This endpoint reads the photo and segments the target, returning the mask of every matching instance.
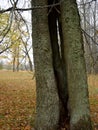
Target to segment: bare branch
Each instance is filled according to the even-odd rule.
[[[90,4],[95,1],[97,0],[92,0],[90,1],[85,3],[79,4],[77,5],[79,6],[84,5],[82,6]]]
[[[14,6],[15,7],[10,7],[10,8],[3,10],[5,9],[0,10],[0,13],[3,13],[8,12],[14,9],[14,11],[29,11],[35,9],[41,9],[45,8],[54,7],[59,5],[65,0],[61,0],[57,3],[48,5],[43,5],[41,6],[37,5],[30,8],[17,8]]]
[[[11,45],[5,48],[4,50],[0,51],[0,54],[4,53],[5,51],[12,47],[12,43]]]
[[[11,11],[11,14],[9,19],[8,24],[5,29],[2,32],[0,35],[2,35],[3,32],[4,32],[2,39],[0,40],[0,44],[4,39],[10,30],[12,24],[12,19],[13,19],[13,11]],[[5,31],[5,32],[4,31]]]
[[[15,43],[20,39],[20,35],[17,39],[8,46],[4,47],[6,48],[1,51],[0,52],[1,55],[3,53],[12,47],[14,44],[15,46]]]
[[[94,44],[98,45],[98,43],[88,34],[85,30],[81,29],[83,33],[84,33],[92,40]]]

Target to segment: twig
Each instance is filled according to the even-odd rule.
[[[59,5],[65,0],[60,0],[59,2],[54,4],[46,5],[38,6],[40,5],[33,6],[29,8],[21,8],[11,7],[7,9],[3,10],[5,9],[0,10],[0,13],[3,13],[8,12],[14,9],[14,11],[29,11],[35,9],[41,9],[45,8],[54,7]]]

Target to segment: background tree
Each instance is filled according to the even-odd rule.
[[[31,57],[29,53],[32,48],[30,46],[32,45],[29,45],[30,39],[29,41],[30,37],[29,30],[27,25],[25,21],[21,15],[20,13],[18,14],[17,12],[13,14],[13,20],[11,16],[11,19],[10,16],[7,12],[7,14],[2,14],[1,17],[2,21],[1,19],[1,25],[2,25],[0,29],[1,29],[1,45],[0,50],[1,48],[0,52],[2,55],[6,55],[6,50],[8,54],[9,52],[9,56],[13,58],[11,60],[10,58],[13,67],[12,67],[14,72],[16,69],[18,72],[19,68],[19,66],[23,63],[21,62],[25,62],[25,58],[26,60],[28,56],[29,66],[29,70],[33,71],[33,67]],[[5,25],[4,23],[5,20]],[[5,17],[6,16],[8,17]]]
[[[98,14],[97,8],[98,2],[97,0],[93,1],[94,0],[88,1],[90,0],[79,0],[78,3],[80,13],[82,22],[81,21],[82,29],[84,30],[83,34],[84,32],[84,37],[85,55],[87,72],[90,73],[96,74],[98,70],[97,71],[98,66],[97,68],[98,65],[97,58],[98,52],[97,54],[98,50],[97,37],[97,33],[96,33],[98,29],[97,21],[96,17]]]

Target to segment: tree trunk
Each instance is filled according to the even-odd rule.
[[[13,66],[13,72],[15,72],[15,57],[13,55],[13,62],[12,60]]]
[[[32,28],[33,32],[32,33],[33,41],[33,45],[34,51],[33,49],[34,56],[34,60],[36,76],[36,85],[37,97],[36,114],[36,121],[35,126],[36,130],[57,130],[59,118],[59,100],[54,73],[52,59],[51,43],[50,40],[48,24],[48,12],[47,8],[43,8],[41,9],[37,9],[32,11]],[[47,5],[47,0],[32,0],[32,6],[41,5],[39,6],[46,5]]]
[[[52,8],[52,10],[50,6],[49,10],[48,19],[49,28],[51,43],[52,50],[53,60],[53,64],[55,75],[57,85],[58,89],[58,92],[61,103],[60,108],[60,117],[59,124],[60,128],[64,127],[65,120],[68,119],[68,113],[67,106],[68,96],[67,85],[67,81],[66,76],[67,78],[65,71],[65,65],[63,68],[63,60],[61,50],[61,42],[59,42],[60,35],[59,37],[58,37],[59,31],[58,33],[59,29],[59,25],[57,24],[59,16],[59,15],[55,8]],[[51,5],[49,4],[53,4],[53,0],[48,0],[48,4]],[[57,8],[59,8],[58,6]]]
[[[19,63],[20,65],[19,60],[19,48],[20,50],[19,46],[19,44],[16,49],[17,53],[16,51],[16,61],[17,59],[16,64],[16,70],[18,73],[19,69]]]
[[[62,24],[63,32],[64,48],[65,58],[67,66],[67,73],[68,85],[69,101],[69,105],[70,123],[70,130],[91,130],[92,128],[90,118],[90,111],[89,107],[87,82],[86,71],[85,63],[84,58],[83,45],[83,41],[80,24],[80,20],[77,7],[76,0],[66,0],[62,2],[61,6]]]

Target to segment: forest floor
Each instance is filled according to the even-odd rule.
[[[32,79],[32,74],[28,72],[18,72],[4,71],[0,71],[0,130],[30,130],[31,128],[30,124],[33,126],[35,115],[36,97],[36,86],[35,81],[36,80]],[[98,75],[90,75],[92,76],[88,76],[89,90],[90,97],[91,115],[92,119],[92,123],[95,129],[96,130],[98,130]]]

